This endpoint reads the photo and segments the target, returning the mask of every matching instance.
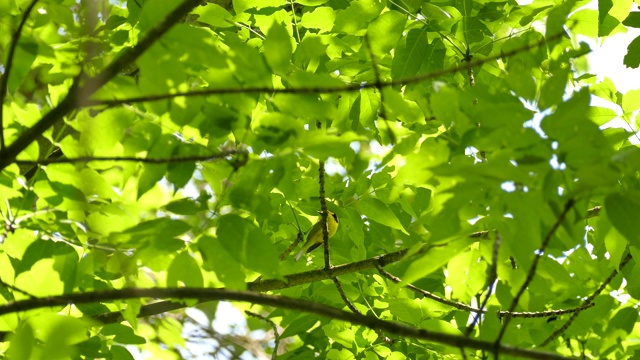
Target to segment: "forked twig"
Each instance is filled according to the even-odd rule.
[[[627,264],[632,258],[631,254],[627,254],[627,255],[621,262],[618,270],[613,270],[612,272],[599,287],[596,291],[584,300],[582,306],[586,308],[594,305],[593,301],[606,287],[615,277]],[[554,332],[546,339],[539,345],[543,347],[547,345],[557,337],[566,331],[581,312],[574,312],[570,318],[558,329]]]

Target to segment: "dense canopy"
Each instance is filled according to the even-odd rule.
[[[639,1],[513,0],[181,0],[12,0],[0,2],[0,215],[4,222],[0,252],[0,352],[13,359],[176,358],[388,359],[629,358],[640,355],[637,302],[640,298],[640,198],[638,116],[640,89],[619,92],[614,81],[590,70],[589,53],[612,36],[640,27]],[[297,262],[293,258],[314,223],[323,224],[335,212],[339,221],[335,235]],[[624,58],[610,58],[611,67],[636,68],[640,65],[640,37],[629,41]],[[240,310],[245,323],[228,316]]]

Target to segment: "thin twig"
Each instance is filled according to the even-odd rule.
[[[453,307],[457,309],[462,310],[473,312],[477,312],[479,310],[466,304],[459,302],[452,301],[441,297],[425,290],[418,288],[411,284],[407,284],[406,287],[418,293],[419,293],[425,297],[446,305]],[[376,263],[376,268],[380,274],[389,279],[395,283],[400,283],[401,279],[391,274],[384,269],[381,265]]]
[[[423,74],[419,74],[412,77],[380,82],[379,84],[375,83],[367,83],[345,84],[344,86],[310,87],[285,88],[279,89],[268,87],[223,88],[195,90],[184,92],[177,92],[170,94],[148,95],[124,99],[108,100],[87,100],[80,106],[91,106],[102,105],[113,106],[117,105],[164,100],[179,97],[204,96],[224,94],[272,93],[270,94],[283,93],[296,94],[319,93],[360,92],[362,89],[369,88],[402,86],[412,84],[454,73],[467,70],[469,66],[476,67],[502,58],[509,57],[542,45],[547,41],[555,39],[564,35],[564,31],[531,45],[522,47],[493,56],[478,60],[474,60],[467,64],[457,66],[446,69],[442,69]]]
[[[16,50],[22,30],[26,22],[30,15],[30,13],[38,2],[38,0],[32,0],[27,7],[16,30],[12,35],[4,68],[5,68],[4,74],[0,78],[0,149],[2,152],[5,148],[4,129],[4,118],[3,107],[4,101],[8,92],[8,82],[11,71]]]
[[[9,284],[0,279],[0,285],[4,286],[9,289],[16,292],[20,293],[30,298],[36,298],[36,296],[30,293],[15,286]]]
[[[492,254],[492,262],[490,266],[488,279],[487,280],[488,283],[487,290],[484,300],[478,309],[479,310],[471,324],[467,328],[465,332],[466,337],[470,335],[477,324],[488,302],[493,291],[494,285],[497,279],[497,271],[498,255],[501,243],[501,237],[499,232],[496,232],[496,237],[494,243]]]
[[[325,165],[324,161],[320,160],[319,165],[318,171],[319,177],[318,184],[319,182],[319,192],[321,211],[321,220],[323,237],[324,251],[324,266],[325,270],[331,270],[330,255],[329,233],[328,224],[328,213],[326,201],[325,186]],[[318,129],[322,129],[322,125],[319,120],[316,124]]]
[[[619,270],[614,270],[609,276],[599,287],[596,291],[583,301],[583,306],[594,306],[593,301],[606,287],[615,277],[627,264],[632,258],[631,254],[629,254],[620,262]],[[557,337],[566,331],[581,312],[574,312],[571,317],[567,320],[563,326],[558,329],[540,344],[541,348],[547,345]]]
[[[388,123],[388,119],[385,104],[384,86],[382,85],[382,81],[379,66],[377,60],[370,43],[368,36],[364,36],[364,41],[367,47],[372,64],[372,68],[376,79],[375,84],[378,91],[380,95],[380,104],[379,117],[384,121],[391,144],[395,144],[395,135],[392,130]]]
[[[342,299],[350,310],[355,313],[362,315],[363,315],[355,306],[350,300],[345,293],[341,283],[338,279],[337,277],[333,277],[331,278],[335,285]]]
[[[277,358],[277,351],[279,346],[280,336],[277,325],[270,319],[266,317],[256,313],[246,310],[245,309],[245,313],[250,316],[255,317],[264,321],[268,323],[272,328],[274,332],[274,349],[272,355],[272,360],[278,359]]]
[[[499,311],[496,315],[500,318],[502,318],[508,314],[515,318],[537,318],[557,316],[569,313],[580,311],[593,306],[594,305],[582,306],[570,309],[551,310],[536,312],[519,312]],[[472,307],[464,303],[452,301],[441,297],[411,284],[407,284],[406,287],[428,298],[438,302],[458,309],[475,313],[486,313],[486,310]],[[380,274],[389,279],[395,283],[400,283],[401,279],[387,272],[381,265],[376,263],[376,268]]]
[[[508,310],[510,312],[504,317],[501,329],[495,343],[499,344],[503,337],[510,322],[512,317],[510,313],[514,311],[518,304],[520,298],[528,287],[535,275],[538,264],[544,253],[548,244],[553,236],[564,220],[566,216],[573,206],[574,202],[574,199],[569,199],[566,203],[563,210],[558,217],[556,221],[545,237],[534,259],[524,282],[519,289]],[[500,347],[496,346],[496,350]]]

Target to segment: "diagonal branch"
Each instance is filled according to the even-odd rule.
[[[294,310],[315,314],[324,317],[341,320],[373,329],[388,332],[400,336],[421,339],[445,345],[482,350],[492,350],[494,346],[493,342],[467,338],[462,336],[419,329],[398,323],[381,320],[371,316],[366,316],[341,310],[314,302],[281,296],[268,295],[246,291],[238,291],[221,289],[199,288],[128,288],[124,289],[67,294],[42,298],[34,298],[13,302],[0,306],[0,315],[2,315],[65,304],[82,304],[139,298],[161,298],[238,301]],[[501,353],[534,359],[566,359],[562,356],[552,353],[515,347],[507,345],[498,345]]]
[[[526,278],[524,282],[521,286],[513,300],[504,319],[500,332],[496,340],[496,345],[500,343],[512,318],[512,317],[509,313],[513,312],[517,306],[520,298],[528,287],[535,275],[538,264],[544,253],[549,242],[554,234],[563,222],[566,216],[573,206],[574,204],[574,199],[569,199],[566,203],[563,210],[558,217],[556,221],[545,237],[537,254],[533,261]]]
[[[584,301],[582,306],[585,307],[590,306],[594,306],[593,301],[606,287],[615,277],[627,264],[632,258],[631,254],[628,254],[621,262],[619,266],[619,270],[614,270],[609,276],[599,287],[595,292],[586,299]],[[540,344],[541,347],[548,345],[551,341],[560,335],[567,330],[580,313],[581,312],[575,312],[564,324]]]
[[[44,116],[33,126],[27,130],[9,146],[0,151],[0,171],[12,163],[18,155],[55,123],[76,108],[87,105],[89,97],[119,73],[119,71],[134,61],[171,28],[176,23],[193,9],[200,4],[200,0],[186,0],[181,4],[154,27],[148,31],[144,37],[133,47],[115,60],[100,73],[86,80],[83,76],[78,76],[69,90],[68,94],[57,106]]]
[[[17,46],[23,28],[31,12],[39,0],[32,0],[27,7],[15,32],[13,33],[8,51],[7,59],[4,67],[5,69],[4,74],[0,78],[0,151],[5,149],[4,129],[4,125],[3,118],[4,120],[3,106],[8,90],[8,80],[10,75]]]

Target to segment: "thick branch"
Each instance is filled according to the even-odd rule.
[[[341,310],[314,302],[281,296],[267,295],[253,292],[218,289],[194,288],[152,288],[148,289],[134,288],[70,294],[41,298],[36,298],[13,302],[5,305],[0,305],[0,315],[13,313],[54,306],[65,303],[82,304],[136,298],[166,298],[187,299],[240,301],[306,312],[333,319],[341,320],[373,329],[395,334],[399,336],[421,339],[451,346],[485,350],[492,350],[495,345],[491,342],[468,338],[461,336],[418,329],[401,324],[380,320],[372,316],[365,316]],[[519,348],[506,345],[500,345],[500,353],[534,359],[566,359],[557,354]]]

